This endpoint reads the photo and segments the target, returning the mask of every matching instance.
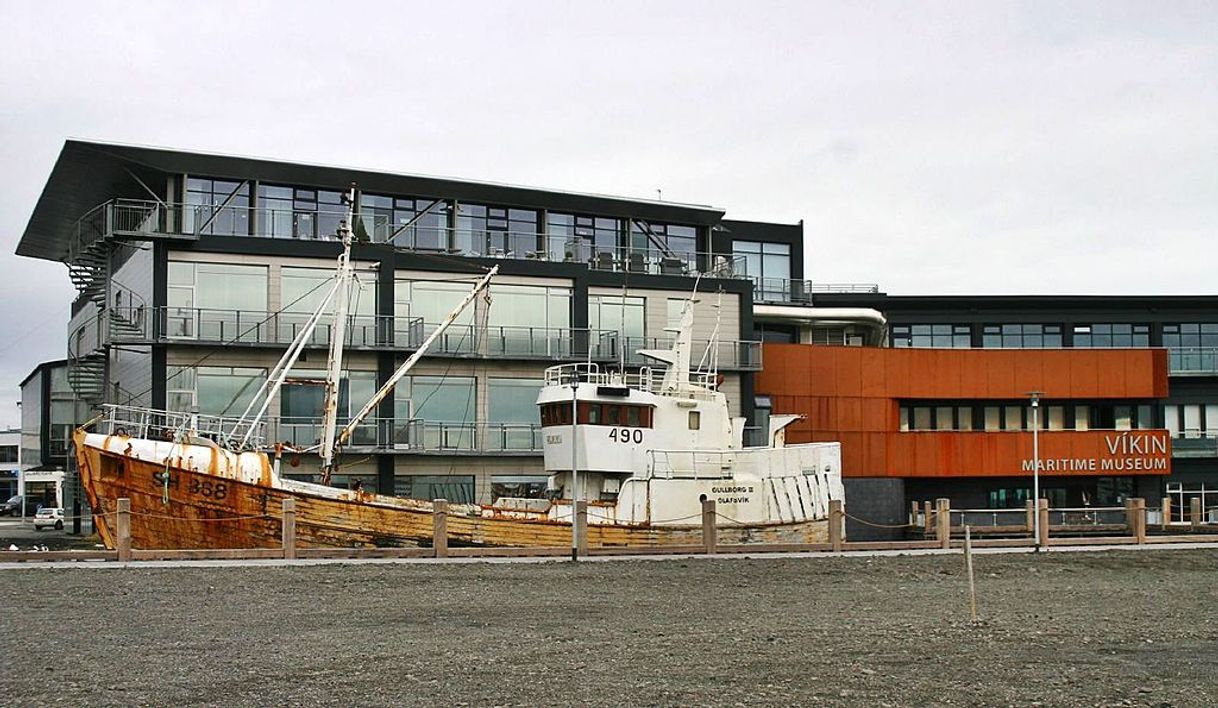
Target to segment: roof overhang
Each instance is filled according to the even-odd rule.
[[[295,163],[259,158],[179,151],[162,148],[67,140],[58,158],[17,247],[17,255],[53,260],[64,259],[78,219],[91,209],[114,198],[151,199],[141,182],[155,189],[163,183],[163,176],[184,174],[254,180],[270,183],[341,189],[355,181],[364,192],[415,197],[436,198],[613,217],[625,217],[698,226],[711,226],[722,220],[724,210],[709,206],[550,190],[439,177],[369,171],[364,169]]]

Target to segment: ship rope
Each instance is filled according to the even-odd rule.
[[[921,527],[921,524],[903,523],[905,524],[882,524],[857,517],[843,512],[844,517],[869,527],[884,529],[904,529],[908,528]],[[932,522],[935,512],[932,512],[931,516]]]

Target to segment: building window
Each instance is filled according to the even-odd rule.
[[[536,211],[460,203],[457,210],[457,221],[454,247],[461,252],[473,255],[502,256],[521,258],[539,253],[538,220]]]
[[[412,376],[404,378],[395,388],[395,419],[398,426],[412,419],[421,419],[422,446],[426,449],[442,450],[446,449],[469,450],[476,448],[475,429],[477,405],[476,381],[473,377]]]
[[[556,213],[548,213],[547,218],[547,248],[551,260],[560,260],[570,262],[586,262],[599,269],[614,270],[622,254],[622,223],[620,219]]]
[[[268,267],[230,264],[178,262],[169,262],[167,288],[166,335],[175,338],[201,339],[211,341],[258,341],[258,325],[266,317]]]
[[[588,301],[590,330],[615,332],[627,339],[627,351],[634,351],[631,347],[645,336],[645,298],[632,296],[590,295]]]
[[[376,242],[392,241],[395,246],[411,250],[447,250],[449,245],[448,222],[449,206],[441,200],[431,199],[421,199],[368,194],[360,194],[360,237]]]
[[[296,337],[328,292],[334,277],[334,271],[330,269],[283,267],[281,271],[281,312],[275,320],[279,326],[278,342],[290,342]],[[377,344],[376,318],[377,282],[375,277],[361,277],[358,286],[352,288],[348,306],[349,318],[346,335],[348,346],[369,346]],[[332,321],[324,319],[317,324],[312,341],[316,343],[328,342]],[[328,307],[325,314],[332,314],[334,301]]]
[[[394,492],[396,496],[425,500],[443,499],[456,504],[474,504],[474,477],[470,475],[400,475],[394,479]]]
[[[1062,347],[1062,326],[1058,324],[996,324],[994,325],[985,325],[983,329],[983,347],[988,348],[1024,348],[1029,349],[1058,348]]]
[[[700,430],[700,411],[689,411],[688,416],[688,426],[689,430]]]
[[[260,184],[258,188],[257,217],[258,235],[275,238],[318,239],[330,239],[336,236],[340,222],[347,218],[348,207],[343,203],[343,194],[338,191]]]
[[[298,445],[310,445],[321,441],[324,411],[325,371],[295,371],[279,393],[280,421],[280,438]],[[376,373],[371,371],[346,371],[339,382],[339,394],[337,407],[339,425],[345,425],[350,419],[377,390]],[[352,434],[351,445],[373,445],[377,443],[375,421],[359,426]]]
[[[755,299],[764,302],[790,302],[797,299],[804,294],[792,292],[791,248],[789,244],[752,241],[733,240],[733,256],[744,259],[745,274],[754,282]]]
[[[394,283],[394,330],[395,342],[403,347],[411,344],[411,329],[415,320],[422,320],[424,333],[430,333],[460,304],[470,291],[473,283],[398,279]],[[474,326],[475,307],[467,307],[457,317],[450,326],[433,345],[436,351],[446,353],[469,353],[476,349]]]
[[[170,410],[189,413],[196,409],[199,414],[215,416],[238,416],[243,413],[259,389],[266,376],[266,369],[235,367],[191,367],[169,366],[166,377],[167,403]]]
[[[1169,365],[1172,373],[1194,373],[1209,374],[1218,373],[1218,323],[1170,323],[1163,325],[1163,346],[1169,349]]]
[[[1079,348],[1137,348],[1149,346],[1149,324],[1118,324],[1096,324],[1074,325],[1073,330],[1073,346]]]
[[[569,328],[571,315],[571,288],[515,285],[492,285],[490,286],[491,300],[489,322],[495,323],[488,328],[488,353],[493,355],[552,356],[569,355],[571,345]]]
[[[538,416],[537,395],[542,383],[539,379],[529,379],[490,378],[488,382],[487,440],[484,448],[494,450],[540,450],[540,432],[537,426]]]
[[[630,250],[645,253],[658,252],[661,256],[679,259],[683,262],[693,264],[696,248],[696,227],[631,220],[630,226]]]
[[[909,324],[907,325],[892,325],[891,330],[892,347],[900,348],[969,348],[971,344],[970,326],[966,324]]]
[[[188,233],[196,233],[241,236],[249,236],[250,191],[248,182],[191,177],[186,180],[185,203],[183,218],[183,230]]]

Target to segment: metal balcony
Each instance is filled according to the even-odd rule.
[[[357,215],[355,229],[357,238],[375,243],[388,243],[404,251],[455,256],[582,264],[590,269],[646,275],[728,278],[747,278],[744,257],[728,254],[641,248],[596,246],[589,238],[551,235],[539,233],[396,224],[379,215]],[[79,220],[68,262],[83,262],[93,244],[115,238],[196,240],[204,236],[221,236],[322,241],[336,240],[337,224],[348,217],[346,211],[313,211],[258,208],[241,205],[195,205],[133,200],[116,200],[99,206]],[[92,279],[82,271],[82,282]]]
[[[720,340],[715,347],[710,347],[708,340],[696,340],[692,343],[691,356],[691,365],[696,369],[707,370],[713,367],[720,370],[759,371],[762,367],[762,349],[760,341],[742,340]],[[672,346],[672,337],[625,337],[621,341],[625,351],[625,365],[630,366],[652,365],[656,363],[637,353],[639,349],[666,349]],[[613,361],[615,357],[609,356],[606,360]]]
[[[758,303],[783,304],[810,304],[814,294],[844,293],[849,294],[879,294],[879,285],[868,283],[853,284],[845,283],[815,283],[809,280],[799,280],[780,278],[751,277],[754,283],[754,301]]]

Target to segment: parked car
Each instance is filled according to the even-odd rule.
[[[53,528],[61,531],[64,527],[64,513],[62,508],[43,507],[36,512],[33,522],[33,526],[36,531],[45,528]]]
[[[10,498],[2,505],[0,505],[0,516],[9,515],[16,517],[23,514],[22,495],[15,495]],[[31,499],[25,510],[25,514],[33,514],[36,510],[35,501]]]

